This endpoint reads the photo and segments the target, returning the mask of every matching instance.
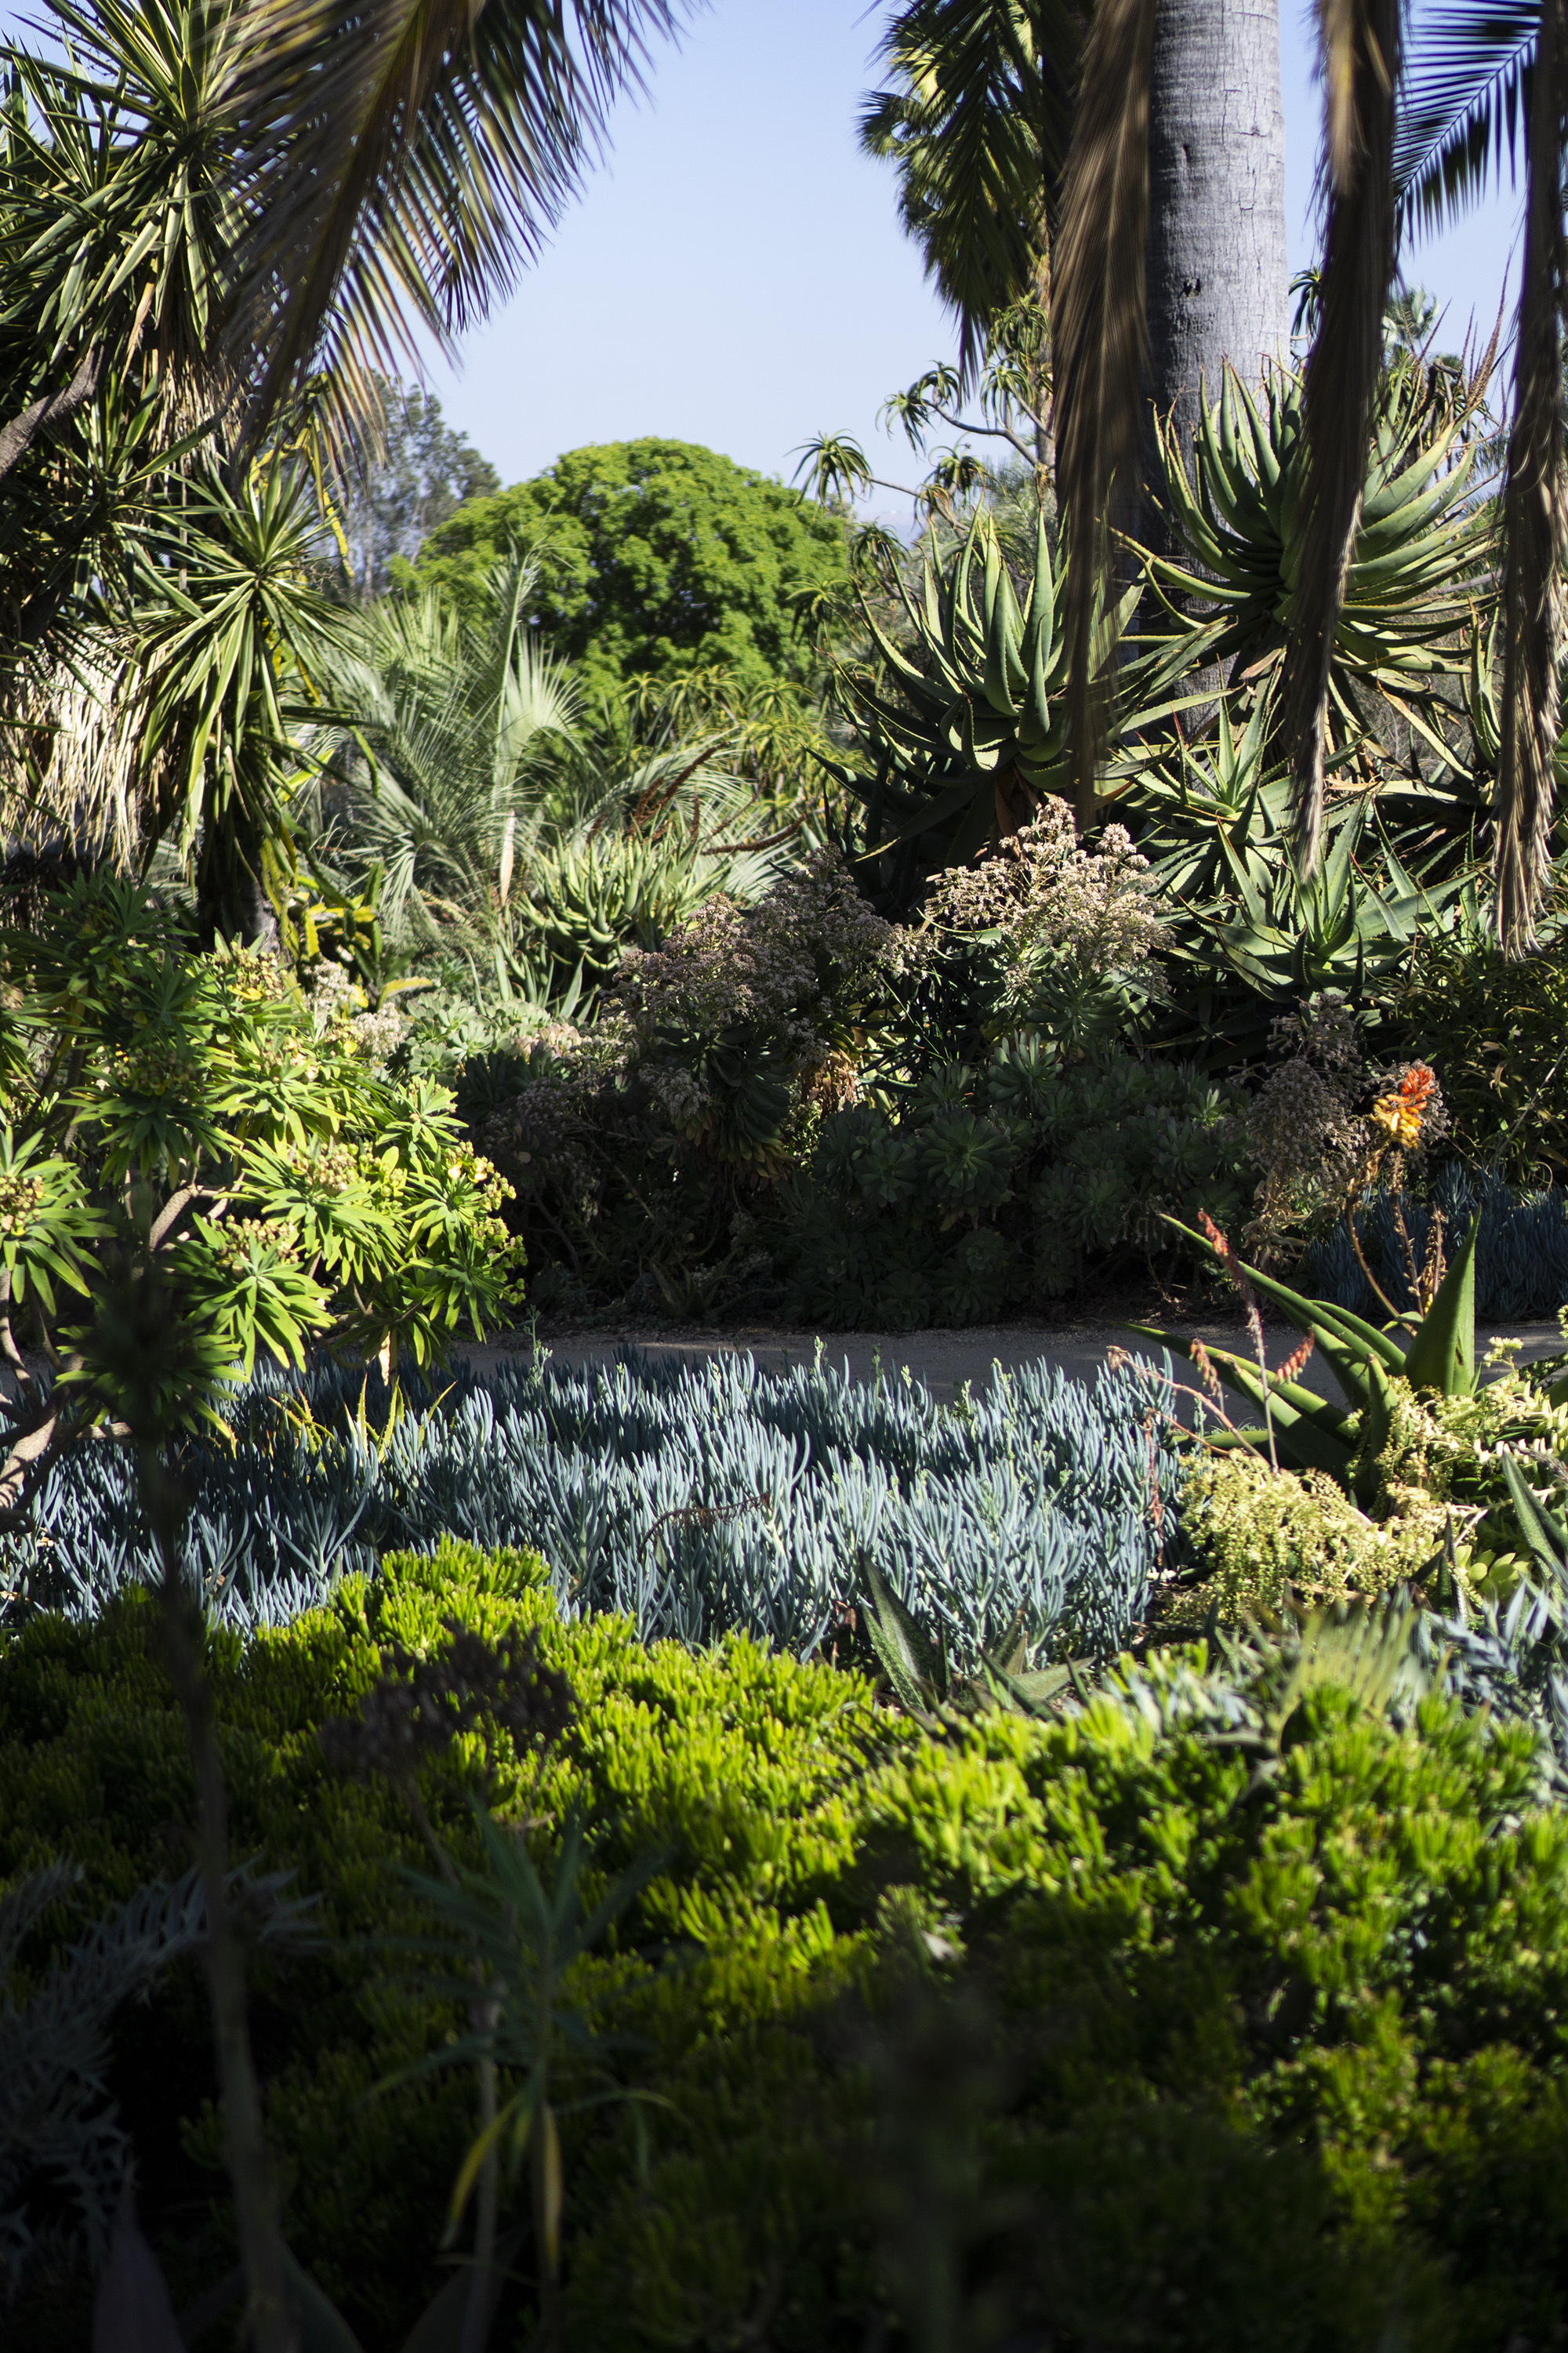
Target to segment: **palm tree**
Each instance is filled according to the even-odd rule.
[[[1503,681],[1495,843],[1497,929],[1512,953],[1526,945],[1548,871],[1557,702],[1558,583],[1563,547],[1560,332],[1563,315],[1563,155],[1568,105],[1568,26],[1563,0],[1452,0],[1430,10],[1407,57],[1405,0],[1317,0],[1325,106],[1321,178],[1327,195],[1320,322],[1305,371],[1309,459],[1304,497],[1306,522],[1283,718],[1291,755],[1295,849],[1303,872],[1314,871],[1321,839],[1329,675],[1349,552],[1353,544],[1384,352],[1383,322],[1404,228],[1469,201],[1523,129],[1528,161],[1523,262],[1516,323],[1513,409],[1501,505]],[[1075,751],[1080,807],[1089,806],[1100,723],[1088,659],[1094,583],[1108,560],[1107,512],[1138,471],[1139,394],[1147,329],[1141,309],[1148,182],[1148,98],[1158,17],[1172,0],[1099,0],[1086,48],[1080,100],[1065,178],[1055,269],[1058,496],[1068,533]]]
[[[563,213],[603,138],[611,100],[643,79],[650,36],[674,32],[683,0],[241,0],[227,101],[235,123],[247,227],[240,243],[226,346],[249,384],[248,433],[256,437],[317,369],[327,371],[337,417],[352,427],[375,413],[370,368],[395,374],[399,356],[419,370],[421,334],[446,352],[510,291]]]
[[[616,90],[639,79],[650,34],[672,27],[677,0],[492,0],[482,13],[416,0],[48,0],[51,54],[6,48],[13,94],[0,112],[0,243],[8,292],[0,334],[0,653],[25,768],[38,702],[69,696],[89,618],[93,669],[115,675],[153,626],[165,721],[182,691],[171,663],[200,651],[200,630],[157,608],[181,595],[190,565],[168,543],[195,531],[210,558],[223,495],[242,543],[258,460],[295,475],[294,448],[321,466],[319,427],[374,441],[379,410],[374,366],[426,335],[444,347],[508,290],[583,176]],[[190,682],[200,760],[173,763],[191,794],[178,808],[167,797],[167,740],[144,763],[156,823],[205,818],[204,892],[210,921],[266,932],[263,857],[277,830],[276,762],[239,779],[231,754],[247,730],[237,702],[275,674],[310,681],[289,641],[314,626],[306,569],[282,573],[266,556],[259,670],[245,660],[226,673],[230,709],[207,709],[211,668]]]
[[[529,629],[529,605],[539,570],[532,558],[514,555],[493,571],[481,611],[465,619],[434,590],[371,606],[357,613],[328,674],[332,702],[355,715],[353,727],[325,731],[324,757],[342,780],[349,816],[344,847],[383,868],[378,911],[391,938],[438,939],[453,920],[475,929],[508,895],[514,864],[526,865],[531,842],[559,811],[564,754],[581,716],[580,698],[564,667],[542,648]]]
[[[1200,385],[1216,394],[1226,361],[1255,382],[1266,358],[1287,350],[1287,280],[1277,0],[1164,0],[1143,10],[1135,69],[1143,118],[1134,131],[1143,177],[1123,192],[1149,217],[1148,243],[1137,236],[1137,285],[1115,290],[1146,312],[1150,334],[1141,360],[1142,450],[1153,454],[1155,422],[1173,417],[1186,444],[1197,422]],[[975,378],[985,346],[1009,311],[1032,299],[1049,305],[1053,248],[1062,235],[1065,177],[1091,22],[1106,12],[1084,0],[906,0],[880,44],[890,85],[867,101],[862,143],[898,165],[901,218],[924,252],[929,273],[958,320],[960,391]]]
[[[790,828],[758,831],[757,794],[726,762],[742,747],[743,723],[696,737],[652,710],[646,733],[631,712],[607,712],[605,724],[590,730],[575,684],[528,626],[537,563],[515,552],[491,572],[481,608],[462,617],[434,590],[356,612],[327,659],[330,699],[356,722],[317,728],[308,744],[324,779],[314,861],[373,888],[378,916],[391,943],[476,960],[492,970],[502,993],[587,1007],[628,945],[656,946],[702,900],[719,891],[747,903],[775,881]]]

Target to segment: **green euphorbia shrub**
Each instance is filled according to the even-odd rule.
[[[453,2030],[453,2015],[390,1990],[374,1937],[414,1924],[418,1900],[387,1865],[421,1861],[411,1812],[387,1784],[346,1779],[317,1737],[321,1723],[353,1714],[391,1641],[439,1656],[454,1617],[490,1636],[521,1624],[576,1690],[576,1732],[534,1769],[493,1736],[493,1798],[547,1866],[574,1805],[596,1838],[596,1876],[657,1848],[663,1865],[596,1957],[582,1992],[591,2006],[614,1990],[626,2080],[657,2097],[637,2118],[621,2102],[564,2121],[569,2341],[601,2353],[767,2342],[784,2353],[1037,2337],[1065,2347],[1411,2348],[1456,2353],[1551,2342],[1568,2322],[1568,2115],[1561,2021],[1568,2011],[1568,1817],[1548,1805],[1535,1736],[1428,1698],[1395,1725],[1332,1687],[1309,1691],[1267,1757],[1235,1744],[1202,1646],[1124,1668],[1065,1720],[954,1719],[936,1736],[879,1708],[859,1679],[732,1642],[705,1656],[637,1644],[622,1620],[557,1621],[532,1559],[447,1546],[435,1558],[399,1557],[289,1629],[209,1648],[237,1849],[321,1893],[321,1946],[254,1962],[253,2026],[293,2244],[375,2349],[394,2346],[429,2287],[452,2173],[473,2123],[472,2084],[458,2071],[366,2094]],[[192,1803],[182,1728],[159,1662],[154,1609],[132,1596],[91,1625],[41,1620],[0,1643],[0,1883],[63,1851],[86,1871],[26,1949],[26,1965],[175,1854]],[[120,2022],[115,2083],[140,2152],[144,2217],[182,2294],[195,2294],[230,2259],[204,2004],[194,1971]],[[464,1799],[482,1745],[470,1738],[423,1773],[424,1802],[458,1855],[477,1852]],[[81,2341],[81,2303],[58,2289],[16,2319],[38,2351]],[[521,2308],[498,2341],[529,2341]]]
[[[160,1377],[148,1350],[126,1370],[122,1293],[126,1255],[155,1270],[182,1377],[165,1403],[177,1419],[235,1367],[248,1377],[258,1352],[297,1366],[319,1338],[430,1361],[461,1331],[500,1322],[520,1293],[522,1252],[497,1213],[511,1190],[466,1138],[443,1088],[392,1080],[384,1062],[399,1026],[390,1012],[363,1013],[340,970],[307,994],[277,960],[242,948],[199,955],[181,918],[125,881],[100,872],[47,898],[33,927],[0,937],[0,1324],[94,1381],[98,1404],[125,1409],[124,1389],[155,1391]]]
[[[896,1325],[984,1321],[1016,1304],[1045,1305],[1142,1252],[1168,1258],[1173,1239],[1161,1213],[1191,1219],[1201,1208],[1222,1220],[1238,1208],[1243,1149],[1229,1100],[1200,1073],[1122,1055],[1066,1067],[1036,1039],[1004,1039],[982,1065],[942,1065],[929,1073],[894,1113],[868,1103],[842,1110],[824,1122],[811,1162],[784,1191],[779,1255],[789,1274],[788,1312],[805,1321]]]

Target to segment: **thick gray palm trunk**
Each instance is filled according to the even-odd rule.
[[[1184,448],[1190,448],[1201,383],[1215,403],[1226,361],[1247,383],[1258,383],[1267,359],[1289,356],[1289,301],[1278,0],[1159,0],[1152,61],[1147,281],[1152,406],[1162,417],[1174,412]]]

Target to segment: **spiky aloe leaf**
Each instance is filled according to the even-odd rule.
[[[1353,1449],[1344,1427],[1347,1417],[1331,1400],[1322,1399],[1300,1385],[1269,1374],[1266,1381],[1259,1366],[1228,1351],[1212,1347],[1205,1351],[1226,1386],[1234,1389],[1272,1426],[1277,1453],[1292,1468],[1323,1470],[1343,1485],[1348,1482]],[[1192,1356],[1191,1345],[1145,1326],[1123,1326],[1157,1340],[1176,1353]],[[1267,1451],[1267,1428],[1259,1436]]]
[[[1568,1577],[1568,1528],[1558,1515],[1549,1511],[1529,1485],[1514,1458],[1504,1455],[1502,1466],[1517,1523],[1532,1556],[1548,1579],[1555,1584]]]
[[[1064,1662],[1030,1673],[1015,1673],[983,1656],[982,1668],[985,1688],[990,1697],[1004,1713],[1020,1713],[1032,1717],[1048,1716],[1051,1703],[1070,1688],[1081,1694],[1085,1687],[1076,1662]]]
[[[1376,1461],[1385,1448],[1393,1427],[1394,1398],[1386,1373],[1378,1359],[1369,1361],[1370,1382],[1368,1401],[1363,1419],[1362,1440],[1354,1478],[1354,1499],[1365,1508],[1374,1500],[1378,1482]]]
[[[1340,1341],[1379,1358],[1385,1372],[1405,1372],[1406,1353],[1391,1335],[1328,1299],[1308,1299],[1249,1265],[1245,1275],[1260,1299],[1268,1299],[1301,1332],[1311,1332],[1330,1364],[1341,1368],[1327,1341]],[[1171,1216],[1164,1222],[1219,1263],[1219,1252],[1204,1234]],[[1364,1402],[1360,1388],[1352,1405]]]
[[[1414,1388],[1433,1389],[1445,1396],[1470,1395],[1476,1385],[1475,1309],[1475,1258],[1480,1221],[1479,1214],[1473,1218],[1466,1241],[1450,1266],[1405,1355],[1402,1369]]]
[[[870,1641],[900,1702],[912,1714],[928,1715],[948,1697],[943,1659],[910,1611],[881,1574],[871,1554],[860,1555],[860,1567],[872,1600],[866,1622]]]

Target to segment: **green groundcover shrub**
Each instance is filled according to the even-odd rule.
[[[472,2084],[460,2070],[370,2091],[457,2030],[455,2015],[395,1992],[373,1936],[416,1924],[419,1901],[388,1867],[424,1859],[410,1811],[388,1784],[353,1781],[329,1763],[319,1727],[354,1711],[389,1641],[438,1654],[453,1618],[488,1635],[529,1627],[576,1691],[576,1729],[531,1779],[496,1735],[494,1799],[547,1871],[569,1807],[582,1809],[605,1879],[655,1848],[661,1868],[584,1969],[582,1999],[636,2036],[617,2063],[657,2104],[616,2105],[564,2118],[568,2343],[588,2348],[882,2346],[1502,2348],[1558,2343],[1568,2322],[1568,1818],[1548,1804],[1537,1735],[1425,1698],[1391,1720],[1334,1687],[1307,1690],[1265,1750],[1236,1738],[1201,1647],[1124,1668],[1080,1710],[1054,1724],[992,1715],[928,1734],[833,1665],[802,1666],[736,1639],[705,1654],[637,1643],[625,1620],[559,1621],[533,1556],[447,1548],[396,1559],[284,1630],[210,1644],[236,1850],[320,1893],[318,1944],[256,1957],[252,2021],[292,2243],[375,2352],[395,2346],[430,2290],[452,2174],[473,2127]],[[23,1952],[25,1969],[142,1881],[182,1866],[192,1798],[183,1731],[160,1661],[153,1602],[129,1592],[90,1625],[39,1618],[0,1647],[0,1884],[63,1852],[85,1868]],[[181,2297],[198,2294],[233,2260],[203,1991],[190,1967],[119,2021],[113,2084],[138,2151],[143,2215]],[[87,2342],[87,2283],[53,2276],[8,2323],[38,2353]],[[456,1854],[478,1852],[465,1797],[476,1756],[463,1745],[423,1775],[424,1803]],[[527,2232],[497,2344],[530,2341]]]

